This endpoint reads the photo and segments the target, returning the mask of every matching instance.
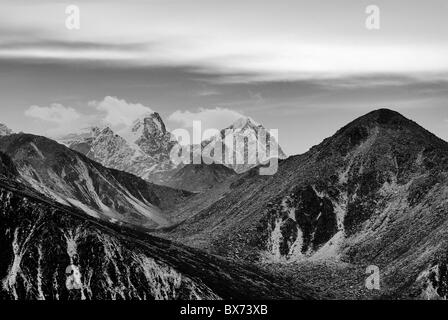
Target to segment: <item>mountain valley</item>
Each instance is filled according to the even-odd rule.
[[[105,128],[70,137],[63,142],[72,149],[46,138],[22,133],[14,134],[4,126],[0,138],[1,242],[2,250],[0,274],[4,298],[48,298],[193,299],[198,298],[219,299],[260,297],[278,299],[446,299],[448,295],[448,144],[409,119],[390,109],[379,109],[358,118],[304,154],[286,157],[280,148],[278,171],[275,175],[259,175],[258,166],[240,167],[218,164],[188,164],[175,168],[167,155],[175,142],[157,115],[134,123],[132,134],[120,136]],[[64,289],[65,269],[69,265],[79,265],[83,290],[71,292]],[[369,290],[365,287],[366,269],[370,266],[378,267],[381,277],[381,291]],[[261,126],[247,119],[236,125],[244,129]],[[204,146],[220,140],[211,139],[203,142]],[[150,183],[152,175],[161,185]],[[55,243],[52,250],[47,241]]]

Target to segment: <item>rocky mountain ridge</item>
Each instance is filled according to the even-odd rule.
[[[177,299],[188,300],[211,299],[245,299],[249,298],[272,299],[299,299],[312,297],[304,286],[298,290],[290,290],[277,279],[272,278],[268,273],[240,264],[231,263],[223,259],[207,255],[201,252],[152,237],[137,230],[98,220],[75,208],[62,205],[7,177],[0,174],[0,280],[0,300],[100,300],[104,299],[131,300],[160,300]],[[10,169],[4,166],[6,155],[1,154],[3,161],[0,165],[0,173]]]
[[[107,167],[131,173],[140,177],[146,180],[152,181],[151,176],[162,171],[168,171],[176,168],[170,160],[170,150],[177,143],[168,131],[167,133],[165,126],[157,113],[147,114],[135,120],[131,126],[117,133],[107,126],[103,128],[94,127],[87,131],[79,134],[71,134],[60,139],[59,141],[72,149],[82,153],[93,160],[98,162]]]
[[[232,184],[230,191],[217,201],[188,218],[170,231],[169,237],[213,253],[262,264],[275,265],[294,262],[299,265],[321,261],[334,261],[338,264],[361,265],[378,265],[381,270],[390,296],[418,296],[426,294],[423,288],[432,280],[422,280],[422,275],[436,264],[442,271],[446,261],[441,257],[446,250],[448,218],[444,213],[448,212],[448,144],[398,113],[387,109],[379,109],[354,121],[303,155],[294,156],[280,162],[277,174],[270,176],[259,176],[254,169],[244,174]],[[446,283],[439,282],[438,290],[442,292]]]
[[[17,169],[21,180],[39,192],[62,204],[76,207],[95,217],[119,223],[128,223],[142,227],[153,228],[170,225],[170,218],[163,212],[190,195],[186,192],[154,185],[130,174],[112,169],[108,169],[77,152],[70,149],[47,138],[26,134],[14,134],[0,138],[0,150],[11,158]]]

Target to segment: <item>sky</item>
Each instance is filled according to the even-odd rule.
[[[414,120],[443,139],[448,140],[448,2],[444,0],[415,1],[395,0],[277,1],[231,0],[223,1],[209,0],[49,1],[2,0],[0,4],[0,121],[15,130],[56,137],[94,125],[106,124],[118,129],[130,124],[134,118],[148,112],[159,112],[169,129],[189,128],[194,120],[201,120],[204,128],[224,128],[242,116],[249,116],[266,127],[279,130],[279,143],[287,154],[303,153],[354,119],[372,110],[385,107],[393,109]],[[366,8],[375,4],[380,10],[380,29],[366,29]],[[77,5],[80,15],[80,28],[72,30],[66,28],[67,5]]]

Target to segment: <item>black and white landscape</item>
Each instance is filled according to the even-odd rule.
[[[0,11],[0,300],[207,300],[448,299],[448,107],[448,40],[442,10],[448,10],[445,2],[434,0],[416,5],[403,2],[399,10],[385,1],[378,1],[378,10],[389,18],[378,28],[366,28],[371,13],[361,1],[347,1],[344,7],[300,1],[235,2],[173,1],[169,6],[161,1],[97,2],[82,2],[73,8],[64,3],[20,4],[7,0]],[[400,29],[418,20],[414,33]],[[194,137],[186,140],[178,132]],[[408,5],[407,17],[401,10]]]

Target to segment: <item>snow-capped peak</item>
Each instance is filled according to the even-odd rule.
[[[145,126],[150,132],[155,133],[165,134],[166,130],[165,124],[164,123],[160,116],[157,112],[155,112],[150,115],[145,116],[144,118],[144,122]]]
[[[117,133],[121,136],[127,141],[131,143],[135,143],[142,139],[150,139],[162,136],[166,134],[166,128],[160,116],[157,112],[153,112],[149,113],[146,113],[134,120],[134,121],[130,127],[125,128]]]
[[[232,124],[229,128],[234,129],[242,129],[246,127],[258,127],[262,125],[260,124],[250,117],[241,117]]]

